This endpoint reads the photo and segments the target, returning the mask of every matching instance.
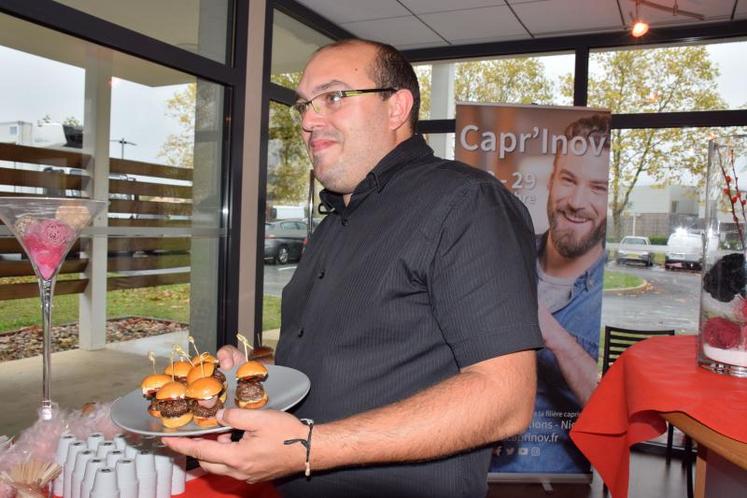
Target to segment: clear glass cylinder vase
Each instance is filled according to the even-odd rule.
[[[738,135],[712,140],[709,144],[709,156],[705,202],[704,253],[698,341],[698,364],[714,372],[747,378],[747,266],[745,257],[747,245],[747,135]]]

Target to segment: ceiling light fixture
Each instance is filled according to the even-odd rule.
[[[649,31],[649,24],[640,18],[639,13],[639,8],[640,0],[635,0],[635,15],[633,18],[633,25],[631,31],[631,35],[636,38],[642,37],[644,35]]]
[[[631,31],[631,35],[637,38],[646,34],[649,30],[649,24],[639,16],[639,5],[643,5],[654,9],[670,13],[674,16],[684,16],[694,18],[701,21],[705,20],[705,16],[699,13],[679,9],[677,0],[675,0],[672,6],[663,5],[650,0],[631,0],[635,2],[635,15],[630,14],[633,21]]]

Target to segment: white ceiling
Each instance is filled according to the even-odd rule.
[[[619,31],[629,27],[635,4],[635,0],[296,0],[301,4],[357,36],[388,42],[401,50],[466,44]],[[706,17],[704,21],[640,5],[639,14],[649,22],[652,28],[720,22],[736,19],[747,19],[747,0],[677,0],[679,10],[699,13]],[[671,9],[675,0],[653,0]]]

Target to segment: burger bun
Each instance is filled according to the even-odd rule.
[[[193,418],[193,414],[188,411],[183,415],[176,417],[162,417],[161,420],[164,427],[169,428],[176,428],[181,427],[189,423]]]
[[[239,408],[250,409],[257,409],[262,407],[266,405],[268,401],[268,396],[266,392],[263,392],[263,396],[256,400],[247,401],[243,401],[238,399],[235,400],[236,404]]]
[[[268,374],[267,368],[262,363],[255,361],[248,361],[240,366],[236,373],[236,378],[242,380],[259,380],[261,381],[266,379]]]

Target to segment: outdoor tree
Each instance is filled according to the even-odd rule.
[[[166,116],[177,119],[180,129],[179,133],[169,135],[159,151],[158,157],[164,159],[166,163],[173,166],[189,168],[193,168],[195,122],[197,89],[195,83],[189,83],[181,90],[177,91],[166,103]]]
[[[657,113],[677,111],[722,109],[726,107],[718,92],[716,79],[719,74],[718,67],[710,60],[706,46],[635,50],[625,50],[597,53],[592,59],[588,93],[589,106],[609,109],[616,113]],[[664,129],[643,129],[611,130],[611,147],[609,191],[609,206],[612,217],[612,236],[618,241],[622,235],[622,216],[629,204],[630,195],[642,177],[650,177],[659,185],[679,184],[685,181],[702,185],[707,161],[707,142],[714,130],[699,128],[668,128]],[[565,75],[562,85],[562,93],[568,97],[573,93],[572,75]]]
[[[294,122],[291,109],[283,105],[272,103],[270,110],[269,143],[268,148],[267,197],[268,205],[292,204],[297,205],[303,203],[307,194],[310,164],[305,145],[302,139],[299,126]],[[272,82],[287,88],[295,89],[300,79],[301,73],[272,74]]]

